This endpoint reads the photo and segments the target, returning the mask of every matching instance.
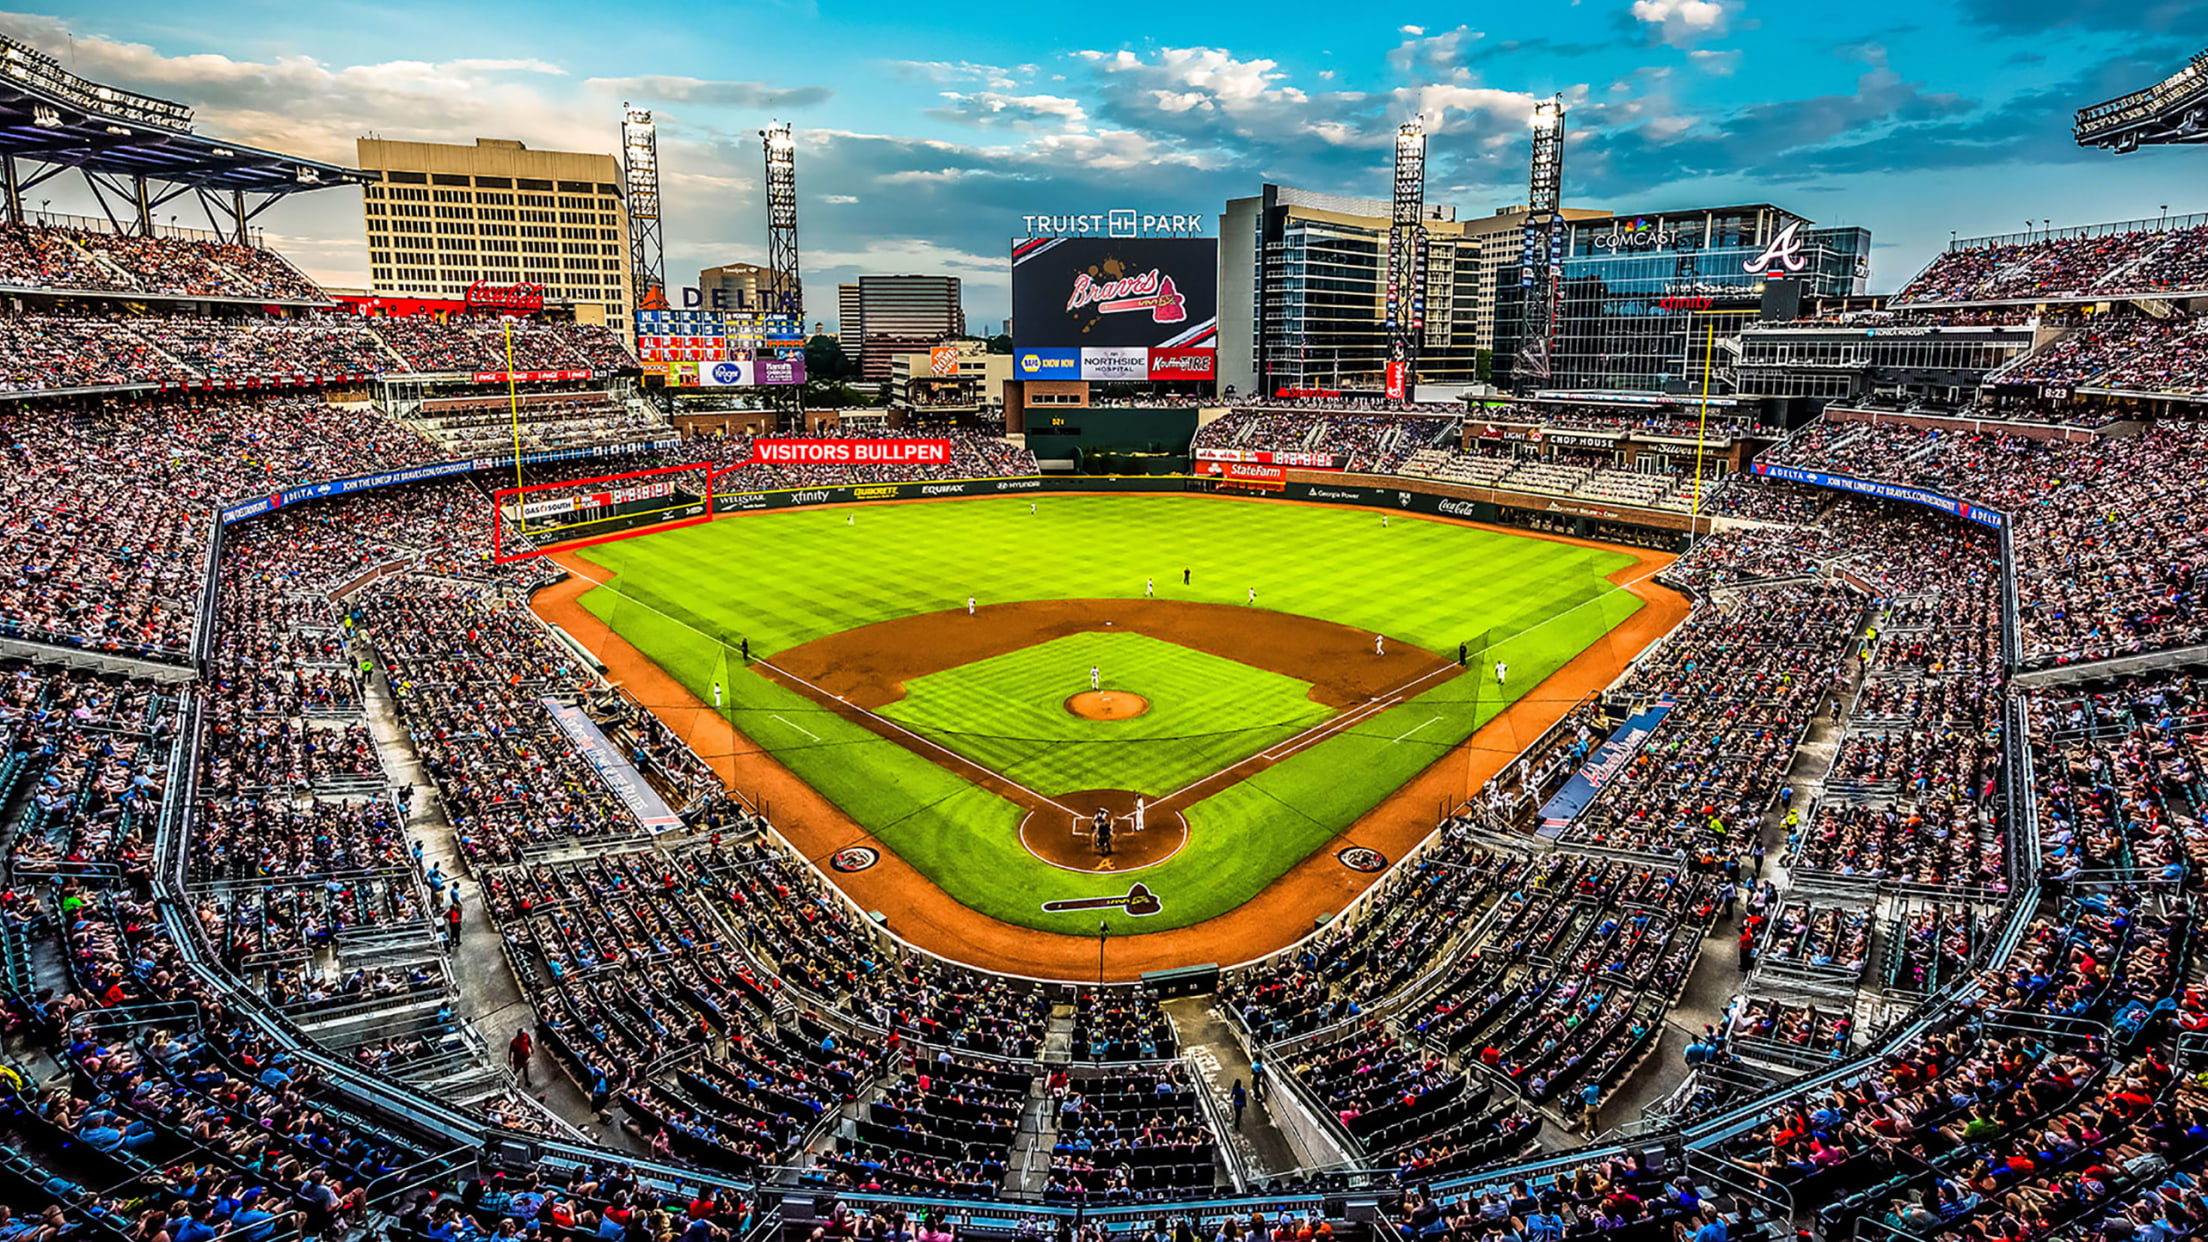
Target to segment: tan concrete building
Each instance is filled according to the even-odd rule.
[[[1473,316],[1475,348],[1491,351],[1494,347],[1499,274],[1502,268],[1521,255],[1523,244],[1523,230],[1529,211],[1523,204],[1498,209],[1488,216],[1474,218],[1463,223],[1458,259],[1459,268],[1469,262],[1477,267]],[[1602,209],[1565,208],[1561,212],[1568,221],[1607,217],[1610,213]]]
[[[700,309],[757,314],[765,312],[773,279],[771,269],[757,264],[736,262],[705,269],[699,275]]]
[[[633,331],[629,248],[619,166],[615,155],[531,150],[514,140],[478,138],[472,146],[363,139],[357,143],[358,165],[377,179],[364,187],[364,209],[372,291],[380,294],[457,299],[476,280],[500,285],[525,282],[543,285],[547,301],[589,306],[626,337]]]

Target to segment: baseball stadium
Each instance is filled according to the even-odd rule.
[[[843,285],[841,340],[806,328],[796,166],[835,136],[761,128],[766,247],[737,309],[665,275],[657,120],[624,104],[620,157],[361,138],[354,163],[290,155],[201,131],[191,109],[0,35],[0,492],[11,571],[0,585],[0,1242],[2177,1242],[2208,1226],[2208,967],[2189,938],[2208,867],[2208,421],[2208,214],[1955,238],[1884,294],[1868,291],[1870,235],[1766,204],[1619,214],[1563,208],[1564,97],[1534,106],[1526,204],[1485,235],[1429,197],[1424,121],[1395,129],[1387,200],[1267,186],[1221,211],[1032,215],[1000,272],[1016,313],[998,338],[912,329],[956,287],[917,275]],[[2097,162],[2196,141],[2203,58],[2075,117],[2076,153]],[[375,289],[333,288],[256,221],[290,196],[359,203],[368,253]],[[598,250],[496,249],[514,211]],[[1326,265],[1361,292],[1332,302],[1303,275]],[[99,215],[45,210],[74,178]]]

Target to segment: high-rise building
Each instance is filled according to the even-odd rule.
[[[739,262],[703,269],[699,277],[701,309],[740,313],[767,313],[768,292],[771,288],[772,276],[771,270],[761,265]]]
[[[358,163],[376,179],[363,188],[372,291],[380,294],[440,298],[459,298],[473,282],[541,284],[547,300],[595,308],[625,335],[633,329],[629,249],[618,162],[613,155],[532,150],[513,140],[478,138],[472,146],[362,139],[357,144]]]
[[[1554,391],[1696,394],[1706,382],[1714,393],[1735,392],[1739,338],[1749,323],[1794,320],[1804,300],[1856,297],[1865,292],[1871,246],[1869,231],[1854,227],[1816,227],[1807,219],[1769,203],[1590,217],[1566,223],[1558,240],[1560,262],[1547,377],[1518,379],[1514,363],[1524,336],[1543,327],[1524,323],[1528,301],[1520,256],[1510,258],[1498,281],[1494,382]],[[1814,367],[1825,364],[1805,355],[1767,355],[1764,361]]]
[[[1387,358],[1387,263],[1392,204],[1269,185],[1256,197],[1230,200],[1221,219],[1218,381],[1242,393],[1294,388],[1381,390]],[[1518,255],[1526,212],[1522,207],[1506,208],[1486,217],[1461,222],[1453,206],[1427,203],[1422,216],[1426,237],[1422,297],[1424,320],[1416,377],[1426,384],[1471,384],[1480,378],[1479,354],[1494,348],[1498,272]],[[1604,214],[1574,209],[1565,213],[1572,218]]]
[[[958,277],[905,275],[897,276],[861,276],[857,282],[838,286],[839,334],[845,354],[855,360],[865,381],[891,379],[893,357],[964,336],[966,327],[962,303],[962,283]]]

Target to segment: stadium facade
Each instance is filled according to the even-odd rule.
[[[473,283],[542,285],[547,299],[572,302],[586,319],[586,306],[600,309],[603,322],[626,334],[631,330],[632,266],[618,161],[611,155],[533,150],[514,140],[479,138],[470,146],[361,138],[356,146],[360,166],[373,178],[363,191],[372,292],[388,296],[457,298]]]
[[[1684,393],[1700,390],[1707,353],[1714,390],[1727,391],[1726,372],[1745,323],[1794,317],[1807,299],[1847,297],[1864,293],[1869,274],[1870,232],[1861,228],[1815,228],[1802,217],[1768,203],[1586,218],[1570,221],[1562,229],[1558,304],[1548,377],[1513,374],[1526,332],[1527,287],[1522,257],[1508,262],[1498,280],[1494,381],[1499,386],[1571,391]]]
[[[1259,195],[1229,201],[1221,218],[1219,381],[1241,394],[1284,389],[1381,389],[1387,360],[1387,266],[1392,207],[1388,202],[1351,198],[1268,184]],[[1480,378],[1480,353],[1495,348],[1495,292],[1502,269],[1514,255],[1526,212],[1520,207],[1503,208],[1488,216],[1461,221],[1454,206],[1427,203],[1423,215],[1428,244],[1423,267],[1424,338],[1420,349],[1420,380],[1430,384],[1472,384]],[[1599,217],[1601,212],[1573,210],[1570,217]]]

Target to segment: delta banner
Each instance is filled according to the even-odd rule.
[[[1989,527],[1999,529],[2005,524],[2005,516],[1998,511],[1988,509],[1926,489],[1756,462],[1751,464],[1754,474],[1886,499],[1898,500],[1930,508]]]
[[[1014,349],[1014,366],[1016,378],[1023,380],[1077,380],[1082,378],[1082,352],[1079,348],[1032,347]]]
[[[1218,249],[1216,240],[1196,238],[1052,238],[1031,238],[1014,243],[1012,251],[1012,296],[1016,354],[1032,348],[1053,349],[1131,348],[1136,350],[1216,348],[1217,336]]]
[[[1147,378],[1153,381],[1186,380],[1212,380],[1216,373],[1216,351],[1211,349],[1153,347],[1148,351]]]
[[[1627,719],[1613,735],[1594,751],[1592,756],[1540,810],[1541,823],[1535,834],[1551,840],[1557,839],[1605,786],[1616,777],[1644,746],[1656,728],[1672,709],[1674,704],[1667,702],[1657,704]]]

